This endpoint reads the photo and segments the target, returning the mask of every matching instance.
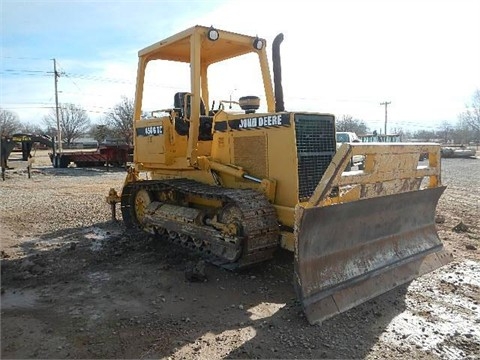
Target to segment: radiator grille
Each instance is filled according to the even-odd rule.
[[[234,161],[235,165],[242,167],[248,171],[250,175],[260,178],[268,178],[267,161],[267,148],[266,137],[263,135],[260,136],[256,135],[254,136],[239,136],[234,138]],[[243,182],[249,180],[236,179],[237,182]]]
[[[334,115],[299,114],[295,114],[295,126],[298,166],[299,200],[306,201],[311,196],[331,161],[336,149]]]

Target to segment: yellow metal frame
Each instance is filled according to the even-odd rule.
[[[441,187],[440,145],[428,143],[420,143],[362,144],[349,144],[345,143],[338,150],[317,187],[305,207],[325,206],[333,204],[355,201],[366,198],[390,195],[410,191],[419,190],[422,184],[427,188]],[[365,170],[343,172],[353,155],[365,155]],[[428,153],[428,165],[419,165],[419,153]],[[424,178],[428,178],[427,183],[423,182]]]
[[[213,41],[208,39],[207,34],[211,28],[200,26],[195,26],[162,41],[158,42],[139,51],[139,59],[137,75],[134,116],[134,129],[141,118],[144,81],[146,66],[150,60],[166,60],[190,63],[190,76],[192,100],[189,133],[186,157],[194,168],[197,163],[196,155],[200,105],[200,98],[204,101],[207,113],[209,109],[208,79],[207,72],[209,65],[231,58],[250,53],[258,53],[267,104],[268,112],[274,112],[275,108],[274,93],[270,74],[266,49],[266,41],[259,38],[216,29],[219,35],[217,40]],[[261,50],[254,49],[253,44],[255,40],[260,40],[265,44]]]
[[[344,144],[337,152],[310,199],[305,202],[299,202],[298,160],[297,156],[294,119],[295,114],[289,112],[290,126],[265,129],[254,128],[243,131],[231,131],[229,123],[250,117],[270,116],[275,113],[275,99],[266,48],[266,40],[217,29],[218,40],[209,40],[207,33],[213,28],[201,26],[195,26],[140,50],[137,77],[134,118],[135,144],[134,162],[136,166],[127,177],[126,182],[138,181],[141,173],[147,173],[147,179],[164,179],[184,177],[204,183],[233,188],[250,188],[263,192],[275,207],[279,222],[287,227],[294,228],[296,207],[318,207],[408,191],[415,191],[426,182],[428,187],[440,187],[440,146],[432,144],[410,144],[404,143],[382,144]],[[213,140],[199,141],[200,101],[203,100],[206,112],[210,112],[209,104],[208,69],[211,64],[250,53],[257,54],[261,71],[267,105],[267,114],[235,114],[222,110],[215,111],[212,126],[225,124],[225,131],[213,131]],[[190,63],[190,87],[189,92],[191,114],[186,118],[179,120],[178,109],[165,109],[166,115],[159,118],[142,119],[142,102],[145,72],[148,63],[154,60],[163,60]],[[357,155],[365,155],[365,170],[344,172],[351,158]],[[148,127],[163,127],[162,136],[137,136],[137,129]],[[175,121],[189,121],[188,134],[180,135],[176,130]],[[428,166],[418,166],[420,153],[429,153]],[[292,248],[292,236],[284,235],[281,242],[283,247]],[[254,146],[265,143],[254,152],[249,145],[236,149],[236,145],[249,142]],[[263,41],[264,45],[260,51],[252,45],[258,40]],[[257,181],[244,180],[255,176]]]

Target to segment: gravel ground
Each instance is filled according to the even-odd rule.
[[[272,262],[240,273],[232,273],[207,264],[182,250],[141,233],[126,232],[120,222],[112,222],[105,197],[111,187],[121,188],[125,175],[123,170],[83,169],[52,169],[45,153],[39,152],[33,167],[32,178],[28,179],[24,163],[12,160],[5,182],[0,184],[0,210],[2,264],[1,329],[1,358],[169,358],[173,359],[272,358],[465,359],[478,359],[480,352],[480,225],[480,159],[442,159],[443,182],[448,186],[437,208],[438,232],[447,249],[453,253],[454,261],[448,265],[316,326],[308,324],[297,301],[292,284],[293,260],[291,253],[280,251]],[[204,265],[205,281],[192,282],[185,279],[186,269]]]

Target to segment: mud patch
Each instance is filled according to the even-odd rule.
[[[117,234],[112,234],[112,232],[96,227],[92,227],[87,229],[86,228],[84,235],[85,238],[91,241],[91,244],[90,249],[93,251],[98,251],[102,250],[105,241],[120,234],[120,230]]]

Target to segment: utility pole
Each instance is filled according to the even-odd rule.
[[[392,103],[390,102],[385,101],[385,102],[380,103],[380,105],[384,105],[385,107],[385,120],[384,131],[384,135],[387,135],[387,106]]]
[[[63,152],[62,151],[62,134],[60,124],[59,110],[58,99],[58,88],[57,90],[58,77],[60,77],[60,75],[57,71],[56,66],[56,60],[55,58],[51,60],[53,60],[54,68],[54,72],[55,92],[55,98],[56,112],[57,130],[57,134],[58,144],[57,148],[59,153]]]

